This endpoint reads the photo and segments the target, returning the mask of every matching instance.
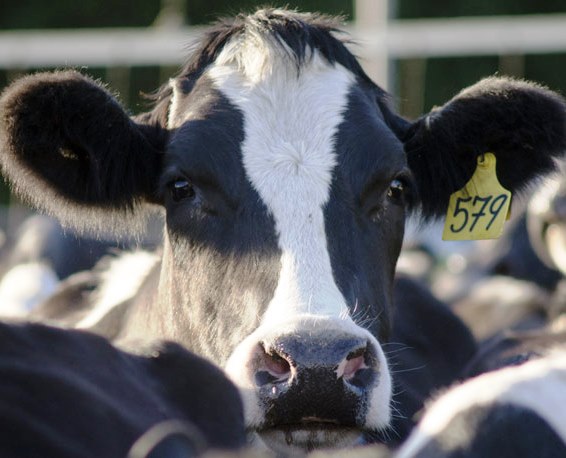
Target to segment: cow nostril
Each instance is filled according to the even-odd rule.
[[[343,378],[347,380],[351,379],[355,374],[359,370],[365,367],[367,367],[365,359],[366,349],[364,346],[363,348],[359,348],[349,353],[347,357],[343,359],[337,367],[336,372],[338,378]]]
[[[270,354],[266,354],[265,362],[267,368],[269,372],[276,376],[281,376],[287,374],[290,370],[290,366],[288,362],[282,357],[276,353],[272,353]]]
[[[349,384],[362,388],[372,384],[376,375],[376,361],[373,353],[369,345],[365,347],[359,348],[353,351],[337,366],[336,373],[338,378],[341,378]]]
[[[359,369],[362,369],[364,364],[365,364],[363,355],[359,355],[354,357],[350,359],[346,358],[343,373],[343,377],[347,380],[351,379]]]
[[[281,381],[288,379],[291,371],[291,367],[289,362],[284,355],[282,355],[272,348],[266,349],[264,345],[260,343],[258,350],[259,357],[258,368],[255,376],[256,384],[261,386],[270,383]]]

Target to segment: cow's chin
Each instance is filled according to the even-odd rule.
[[[266,447],[278,454],[285,455],[298,455],[320,449],[338,449],[351,447],[361,443],[363,434],[361,430],[354,428],[341,427],[337,425],[331,425],[323,423],[308,423],[310,424],[287,425],[283,427],[277,427],[256,431],[258,437]]]

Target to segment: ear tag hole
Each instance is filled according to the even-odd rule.
[[[473,175],[463,188],[453,193],[450,198],[442,238],[444,240],[472,240],[495,239],[500,237],[502,232],[504,223],[510,215],[511,192],[502,187],[497,178],[496,171],[496,159],[493,153],[485,153],[478,157],[477,166]]]

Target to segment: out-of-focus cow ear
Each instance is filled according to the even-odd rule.
[[[65,223],[78,227],[107,224],[107,217],[95,222],[90,217],[121,213],[122,219],[125,212],[132,213],[137,204],[146,201],[153,201],[168,131],[157,122],[158,116],[147,116],[133,120],[107,90],[95,81],[75,71],[38,74],[21,78],[6,89],[0,99],[0,161],[3,172],[18,194],[33,205],[56,216]]]
[[[443,106],[435,109],[398,133],[404,143],[409,165],[415,177],[419,193],[422,215],[427,218],[445,215],[450,195],[463,187],[475,170],[478,156],[487,152],[495,153],[497,163],[497,175],[501,184],[512,192],[522,191],[534,178],[555,169],[555,159],[566,152],[566,102],[558,94],[532,83],[504,78],[489,77],[464,90]]]

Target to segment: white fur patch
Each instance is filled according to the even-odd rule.
[[[40,262],[19,264],[8,271],[3,277],[0,283],[0,316],[13,318],[20,317],[24,317],[43,301],[49,297],[55,290],[59,283],[59,279],[53,270],[45,264]]]
[[[565,443],[566,441],[566,424],[564,410],[566,403],[566,353],[561,351],[540,359],[528,362],[520,366],[506,368],[479,376],[449,391],[432,404],[419,425],[396,456],[400,458],[414,457],[426,444],[445,429],[458,413],[475,406],[495,404],[507,404],[529,408],[549,423]]]
[[[134,296],[151,269],[159,260],[159,256],[154,253],[142,251],[124,253],[112,260],[108,269],[102,272],[102,282],[96,293],[95,307],[90,311],[88,315],[75,326],[80,329],[86,329],[94,326],[116,306]]]

